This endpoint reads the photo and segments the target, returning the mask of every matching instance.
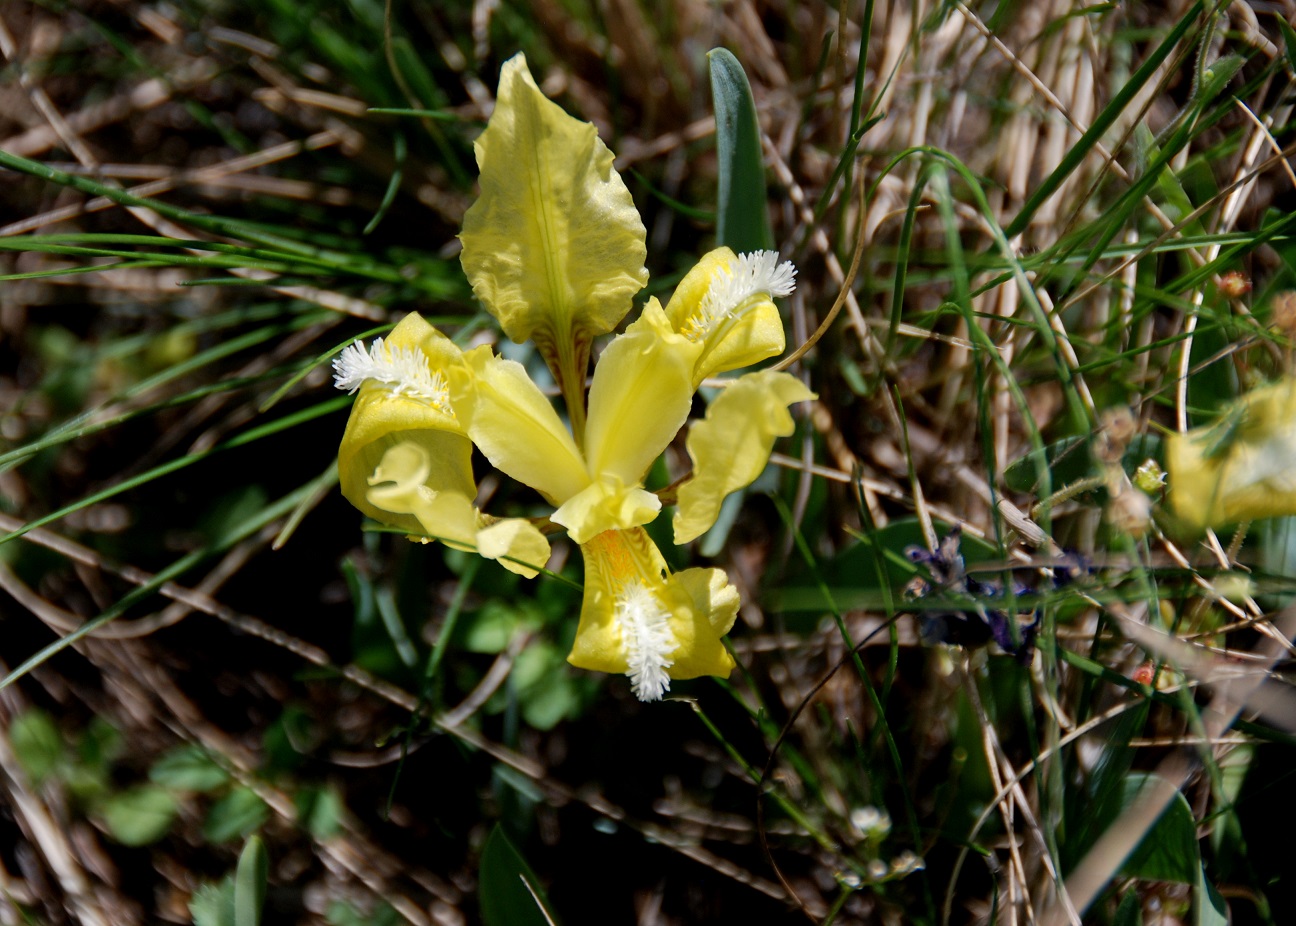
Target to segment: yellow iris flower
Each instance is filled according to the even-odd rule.
[[[470,459],[473,444],[499,470],[537,490],[556,509],[551,516],[580,546],[586,567],[584,602],[570,662],[578,667],[628,674],[640,699],[659,700],[672,679],[728,674],[734,663],[721,642],[738,612],[738,594],[719,569],[691,569],[672,575],[642,526],[655,519],[663,503],[642,485],[647,471],[687,422],[695,391],[704,379],[774,356],[785,348],[782,322],[772,299],[793,291],[795,270],[772,252],[738,255],[724,247],[711,252],[684,278],[666,307],[650,298],[639,317],[602,350],[586,396],[585,380],[593,338],[618,326],[646,279],[644,227],[593,126],[574,120],[543,96],[519,54],[504,65],[495,112],[476,146],[483,193],[464,218],[462,265],[478,297],[514,341],[533,340],[560,385],[567,411],[567,424],[521,365],[484,346],[463,352],[416,315],[407,316],[385,341],[348,347],[335,363],[338,387],[360,392],[338,455],[343,494],[370,517],[420,536],[475,550],[526,576],[535,575],[550,551],[541,531],[525,519],[493,520],[475,509]],[[752,483],[766,465],[774,440],[794,430],[788,406],[815,397],[800,381],[785,372],[761,371],[732,379],[686,439],[694,471],[680,487],[674,525],[677,544],[694,539],[713,525],[725,496]]]
[[[1296,378],[1288,378],[1252,391],[1238,400],[1213,424],[1168,437],[1166,454],[1171,500],[1175,513],[1197,529],[1296,513]]]

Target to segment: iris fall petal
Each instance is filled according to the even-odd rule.
[[[659,551],[642,528],[628,530],[604,532],[581,546],[586,568],[585,589],[580,622],[568,661],[577,667],[629,675],[636,694],[641,700],[658,700],[669,688],[670,680],[708,675],[727,676],[735,664],[719,639],[731,627],[737,611],[738,595],[719,569],[693,569],[671,576]]]

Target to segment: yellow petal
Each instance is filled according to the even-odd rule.
[[[1170,500],[1177,515],[1198,529],[1281,515],[1296,514],[1296,379],[1290,378],[1255,390],[1234,403],[1215,424],[1168,437],[1167,443],[1167,467],[1169,472]]]
[[[451,372],[451,401],[470,438],[496,468],[539,491],[550,502],[557,506],[585,488],[590,483],[581,454],[550,402],[536,386],[519,363],[494,356],[486,345],[464,354],[465,363]]]
[[[645,230],[629,192],[613,166],[613,157],[591,124],[574,119],[540,92],[527,68],[525,57],[519,53],[503,65],[495,110],[474,146],[480,171],[481,195],[464,217],[461,262],[476,294],[513,341],[584,341],[613,329],[630,309],[631,297],[647,283]]]
[[[550,558],[550,546],[546,538],[535,526],[525,519],[512,518],[501,520],[480,529],[477,533],[477,551],[484,557],[496,560],[507,569],[528,578],[534,578]]]
[[[687,447],[693,462],[693,475],[678,490],[678,508],[674,520],[675,543],[680,544],[693,540],[713,525],[726,495],[753,482],[764,469],[776,439],[793,433],[794,422],[786,406],[816,397],[795,377],[786,373],[763,371],[742,376],[723,391],[709,407],[704,420],[692,425],[687,440]]]
[[[671,577],[658,550],[642,528],[602,533],[581,547],[586,567],[584,601],[576,637],[568,661],[577,667],[629,675],[636,694],[642,700],[657,700],[669,688],[669,678],[690,678],[705,674],[726,676],[734,665],[719,639],[732,625],[738,606],[738,595],[719,569],[692,569]]]
[[[338,386],[358,391],[339,450],[339,477],[344,497],[369,517],[413,533],[423,533],[418,520],[409,514],[396,514],[376,508],[368,502],[369,478],[390,448],[408,440],[418,442],[429,458],[428,487],[451,490],[472,499],[476,492],[471,466],[471,445],[449,404],[447,370],[462,363],[461,351],[416,313],[405,317],[384,341],[375,342],[371,349],[359,344],[348,347],[335,363]]]
[[[579,544],[587,542],[596,535],[609,530],[631,528],[653,521],[661,509],[661,501],[656,495],[636,486],[628,486],[614,478],[595,481],[561,505],[551,516],[551,520],[566,527],[572,539]]]
[[[779,265],[774,252],[757,252],[740,256],[723,246],[706,254],[680,283],[665,310],[673,328],[702,347],[694,372],[694,385],[710,376],[747,366],[781,353],[785,345],[784,326],[771,296],[789,294],[794,287],[791,263]]]
[[[403,527],[405,518],[413,518],[417,527],[410,532],[439,540],[460,549],[475,550],[478,516],[468,495],[444,483],[435,458],[424,441],[416,436],[393,442],[386,446],[380,460],[367,479],[366,503],[379,513],[378,520]]]
[[[679,647],[669,674],[676,679],[687,679],[707,675],[727,677],[736,664],[720,639],[733,627],[740,604],[740,596],[723,571],[716,568],[692,568],[673,575],[672,580],[688,597],[692,607],[676,612],[682,619],[671,622]]]
[[[637,484],[687,420],[694,390],[691,376],[700,347],[673,332],[656,298],[650,299],[640,318],[622,334],[616,337],[599,358],[591,386],[584,447],[591,478],[614,478],[627,485]]]

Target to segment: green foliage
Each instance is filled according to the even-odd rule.
[[[128,846],[142,846],[157,841],[165,835],[173,823],[177,810],[175,798],[165,788],[149,785],[143,785],[107,796],[99,806],[99,810],[110,833],[116,841]]]
[[[389,904],[384,901],[379,902],[374,913],[366,913],[343,901],[333,901],[326,914],[326,922],[331,926],[398,926],[404,921],[399,913]]]
[[[265,821],[268,815],[268,809],[260,797],[250,788],[236,787],[215,802],[209,811],[202,827],[203,838],[214,843],[225,842],[244,837],[258,829]]]
[[[188,903],[193,926],[257,926],[261,923],[267,883],[268,857],[263,843],[259,837],[253,836],[245,844],[240,854],[236,869],[217,882],[207,882],[200,886]]]
[[[482,851],[479,873],[481,915],[486,926],[555,926],[557,920],[551,911],[542,885],[530,867],[497,824],[492,830]]]
[[[718,163],[717,241],[740,253],[772,248],[773,238],[766,209],[765,176],[758,123],[748,80],[738,59],[728,50],[719,47],[707,53],[716,118],[716,139]]]
[[[1176,794],[1162,814],[1147,831],[1138,846],[1122,864],[1121,871],[1126,876],[1157,881],[1170,881],[1193,884],[1197,882],[1200,864],[1195,821],[1190,808],[1181,794]],[[1116,815],[1105,822],[1107,826],[1118,824],[1123,813],[1133,806],[1149,785],[1150,776],[1146,774],[1132,773],[1124,777],[1121,805]]]
[[[235,873],[234,910],[234,926],[260,926],[266,893],[269,859],[262,840],[253,835],[246,843],[241,853]]]
[[[1185,535],[1167,508],[1175,486],[1149,490],[1143,531],[1117,527],[1122,483],[1183,424],[1216,424],[1220,452],[1243,424],[1220,412],[1233,397],[1291,373],[1296,240],[1282,163],[1296,36],[1282,15],[1237,28],[1236,11],[1198,1],[1177,14],[1091,3],[1041,25],[1019,3],[937,10],[902,33],[873,25],[874,5],[765,4],[758,19],[713,16],[717,50],[703,58],[687,5],[556,3],[543,18],[525,3],[133,3],[32,5],[10,67],[26,84],[2,120],[5,229],[0,235],[0,568],[5,569],[3,682],[28,702],[3,731],[32,794],[105,843],[102,855],[127,875],[103,886],[158,919],[163,856],[197,883],[241,861],[189,902],[195,926],[246,926],[265,918],[268,854],[301,866],[296,891],[328,886],[327,923],[395,926],[403,917],[337,861],[380,849],[392,891],[494,926],[549,922],[538,880],[502,831],[543,835],[551,891],[570,923],[630,917],[631,897],[662,897],[664,917],[733,922],[786,915],[785,876],[818,922],[903,920],[921,926],[1051,906],[1054,887],[1030,872],[1072,872],[1127,812],[1165,750],[1194,750],[1202,770],[1108,876],[1084,920],[1138,926],[1160,910],[1208,926],[1230,921],[1218,884],[1261,923],[1291,920],[1267,846],[1283,840],[1280,815],[1262,813],[1282,785],[1253,777],[1261,758],[1288,768],[1294,741],[1263,718],[1236,722],[1205,747],[1193,668],[1131,642],[1131,621],[1173,634],[1207,662],[1226,649],[1260,664],[1258,643],[1296,591],[1296,519],[1271,518],[1214,539]],[[501,340],[463,279],[454,239],[474,187],[473,151],[501,60],[521,48],[559,105],[593,121],[623,162],[650,234],[651,294],[665,301],[683,269],[714,243],[783,250],[801,269],[787,339],[800,347],[839,297],[860,235],[866,243],[841,314],[796,366],[820,399],[777,469],[728,501],[718,526],[693,548],[669,549],[670,567],[718,566],[744,586],[729,682],[683,681],[652,711],[632,702],[623,683],[566,664],[582,593],[579,551],[554,532],[556,573],[527,583],[473,556],[371,530],[336,497],[333,458],[351,399],[328,389],[328,363],[355,338],[373,339],[411,309],[431,317],[463,346]],[[996,647],[924,642],[923,617],[980,618],[995,610],[1040,627],[1029,670]],[[914,585],[928,574],[910,557],[959,522],[965,566],[996,595]],[[494,511],[535,517],[538,499],[505,478],[481,481]],[[683,440],[654,465],[648,484],[667,504],[689,464]],[[1136,434],[1109,445],[1103,413],[1128,407]],[[584,912],[573,870],[621,905]],[[263,787],[291,800],[296,825],[271,825]],[[67,920],[65,897],[22,912],[32,922]],[[36,89],[74,128],[48,135]],[[649,528],[668,544],[669,512]],[[319,842],[346,849],[320,863]],[[199,744],[238,742],[235,756]]]
[[[149,778],[153,783],[179,791],[210,792],[224,786],[230,779],[225,769],[211,758],[209,754],[199,746],[187,744],[177,747],[162,756],[150,767]]]
[[[8,730],[10,745],[34,785],[38,785],[53,776],[68,760],[67,751],[58,727],[47,713],[39,709],[31,709],[15,717]]]

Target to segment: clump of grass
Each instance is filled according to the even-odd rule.
[[[1158,481],[1165,435],[1214,421],[1222,454],[1244,426],[1229,400],[1291,373],[1290,96],[1296,69],[1295,9],[1199,3],[1159,7],[827,5],[549,4],[447,9],[424,3],[304,6],[277,0],[257,9],[225,4],[17,5],[0,12],[0,185],[0,582],[4,595],[0,847],[0,921],[211,922],[264,905],[266,921],[534,923],[525,900],[478,903],[476,886],[526,881],[563,922],[681,923],[783,917],[824,923],[1153,922],[1153,916],[1285,923],[1292,902],[1273,888],[1282,861],[1255,850],[1285,832],[1275,792],[1291,760],[1293,715],[1276,672],[1290,652],[1290,516],[1203,533],[1178,519]],[[689,555],[725,567],[747,601],[731,642],[741,669],[727,682],[680,683],[678,700],[641,707],[623,683],[566,667],[581,587],[571,548],[556,537],[553,576],[526,586],[494,564],[371,530],[337,497],[333,460],[349,400],[327,388],[330,358],[417,310],[465,343],[499,338],[459,271],[455,237],[473,193],[473,150],[502,60],[523,49],[547,93],[600,128],[646,217],[652,294],[664,294],[716,235],[717,160],[705,50],[731,48],[752,82],[774,242],[800,269],[788,316],[790,346],[814,343],[792,366],[820,396],[772,467]],[[492,476],[480,484],[496,511],[530,512],[526,491]],[[688,462],[672,447],[651,477],[665,487]]]

